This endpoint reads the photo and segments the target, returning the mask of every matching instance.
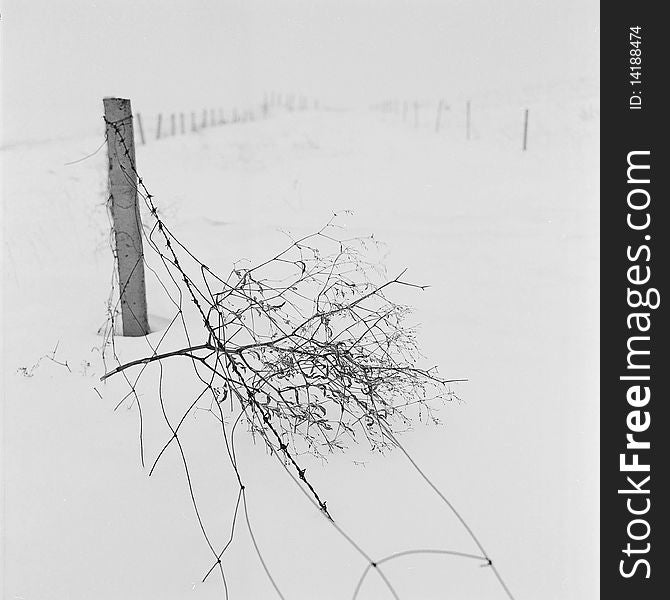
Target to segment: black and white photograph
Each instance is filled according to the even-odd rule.
[[[4,0],[0,9],[2,237],[2,498],[0,579],[5,600],[589,600],[600,596],[600,4],[592,0],[28,0]],[[623,27],[623,77],[627,86],[631,61],[646,56]],[[611,571],[646,570],[618,549]],[[644,175],[642,154],[629,157],[629,168]],[[628,530],[644,546],[643,525]],[[618,173],[626,182],[626,153]],[[618,450],[607,459],[618,468]]]

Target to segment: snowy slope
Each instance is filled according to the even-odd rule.
[[[392,275],[408,266],[409,279],[432,287],[400,298],[414,306],[424,352],[445,376],[469,378],[455,389],[464,402],[445,405],[442,426],[419,426],[403,437],[404,445],[469,521],[517,598],[592,598],[597,590],[597,455],[598,101],[591,91],[567,86],[536,91],[533,97],[472,99],[473,137],[465,142],[463,99],[452,101],[437,135],[434,130],[435,101],[422,103],[420,128],[394,115],[355,111],[276,113],[268,121],[230,125],[137,148],[138,167],[174,231],[205,263],[226,273],[237,258],[263,259],[286,243],[280,228],[304,235],[326,223],[334,211],[351,210],[342,220],[352,235],[373,235],[387,245],[386,265]],[[151,478],[140,468],[135,409],[112,410],[124,393],[120,383],[101,384],[100,335],[112,273],[106,211],[106,150],[74,164],[101,145],[101,137],[3,148],[4,558],[4,590],[6,599],[223,598],[220,578],[198,583],[212,561],[194,516],[177,453],[169,453]],[[476,553],[473,542],[398,452],[382,458],[357,450],[322,465],[313,460],[308,467],[341,524],[375,557],[410,548],[443,548]],[[303,497],[276,463],[242,434],[239,441],[255,535],[286,599],[349,598],[365,564]],[[429,555],[390,562],[386,570],[402,598],[504,598],[491,573],[474,561]],[[210,419],[198,414],[186,424],[205,516],[219,546],[227,539],[236,490]],[[270,598],[274,595],[242,526],[224,562],[231,598]],[[172,362],[164,384],[172,399],[191,394],[187,367]],[[173,315],[156,282],[148,279],[150,313],[158,329]],[[141,341],[117,338],[119,353],[128,360],[145,351]],[[157,426],[146,431],[149,454],[158,450],[167,431]],[[388,597],[377,579],[369,577],[360,598]],[[521,153],[522,110],[530,109],[529,151]],[[157,410],[153,387],[141,389],[148,412]]]

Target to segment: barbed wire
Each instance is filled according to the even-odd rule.
[[[261,566],[279,598],[285,598],[255,536],[247,500],[248,492],[236,452],[235,433],[242,422],[253,439],[260,439],[297,487],[338,533],[368,563],[352,593],[355,600],[372,569],[394,599],[400,598],[381,565],[404,556],[434,554],[478,560],[491,569],[509,599],[514,599],[482,545],[464,519],[401,445],[396,435],[408,428],[414,418],[437,421],[435,405],[456,397],[449,384],[462,379],[443,379],[434,368],[421,368],[416,332],[405,323],[409,308],[390,299],[389,292],[396,287],[426,288],[404,280],[405,271],[390,279],[383,269],[365,259],[365,249],[372,239],[344,238],[334,216],[320,231],[295,239],[272,258],[251,266],[237,262],[227,277],[220,276],[192,254],[164,222],[153,197],[135,166],[119,123],[106,120],[107,136],[113,133],[131,169],[120,168],[145,204],[153,223],[140,231],[163,273],[143,258],[144,266],[154,275],[176,312],[157,342],[145,337],[150,352],[140,359],[122,362],[114,339],[121,295],[117,274],[113,275],[103,335],[104,380],[120,375],[129,389],[116,408],[128,400],[138,407],[141,463],[145,466],[143,410],[137,387],[150,364],[158,365],[157,396],[163,420],[171,433],[148,469],[151,476],[168,448],[176,445],[182,463],[191,503],[200,529],[213,560],[202,581],[218,570],[226,599],[230,594],[222,561],[233,540],[242,516]],[[299,459],[306,454],[322,458],[335,451],[343,451],[363,438],[374,452],[398,447],[416,471],[446,504],[478,547],[480,555],[445,549],[408,549],[376,559],[340,525]],[[205,523],[180,431],[197,408],[215,417],[238,488],[226,543],[217,547]],[[169,417],[164,394],[164,365],[173,360],[189,360],[200,387],[177,420]],[[178,327],[184,339],[181,347],[162,350],[170,332]],[[192,333],[187,307],[202,324],[197,334]],[[114,366],[107,365],[110,352]]]

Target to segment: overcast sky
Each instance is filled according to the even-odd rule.
[[[131,97],[136,108],[147,112],[193,110],[208,106],[227,108],[259,99],[266,90],[303,93],[334,104],[355,105],[393,96],[414,98],[470,94],[483,90],[518,89],[527,84],[553,83],[597,76],[598,2],[571,0],[444,0],[440,1],[402,0],[195,0],[177,2],[169,0],[4,0],[2,10],[3,104],[4,138],[6,142],[91,131],[93,121],[98,126],[101,98],[106,95]]]

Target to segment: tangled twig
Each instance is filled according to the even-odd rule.
[[[199,260],[176,238],[161,217],[153,198],[134,167],[126,175],[144,201],[153,222],[144,232],[149,247],[162,264],[167,280],[145,261],[174,306],[177,313],[157,343],[147,340],[152,352],[143,358],[121,363],[116,353],[113,332],[118,307],[110,303],[105,337],[118,363],[100,379],[121,375],[131,388],[126,396],[138,405],[140,417],[140,443],[143,463],[142,410],[136,384],[149,365],[158,364],[160,371],[158,394],[163,415],[172,435],[155,458],[150,475],[171,443],[179,448],[195,513],[215,562],[202,580],[218,568],[228,598],[228,586],[221,560],[232,540],[238,516],[242,512],[259,559],[278,596],[284,598],[264,559],[252,529],[246,499],[247,493],[237,459],[233,437],[239,423],[245,422],[252,437],[260,439],[315,506],[369,564],[356,589],[356,594],[371,566],[394,597],[399,597],[380,565],[396,556],[428,552],[466,556],[491,562],[467,525],[483,556],[437,550],[398,553],[375,562],[336,521],[298,459],[306,453],[321,457],[365,438],[371,449],[379,451],[400,445],[395,435],[409,426],[415,417],[438,420],[434,412],[441,401],[455,397],[448,384],[457,380],[442,379],[434,368],[422,367],[415,329],[406,323],[410,308],[391,299],[394,287],[426,288],[404,280],[404,272],[391,279],[365,258],[366,239],[343,239],[334,217],[321,230],[298,239],[292,239],[286,248],[271,258],[250,267],[237,263],[225,278]],[[180,437],[180,427],[197,407],[216,417],[239,488],[229,540],[221,550],[216,549],[207,532],[192,485],[190,471]],[[202,388],[176,423],[168,417],[162,393],[163,365],[175,359],[190,361]],[[167,351],[161,350],[169,331],[181,324],[185,344]],[[186,316],[186,297],[202,324],[194,335],[191,318]],[[130,154],[119,125],[108,122],[126,153]]]

